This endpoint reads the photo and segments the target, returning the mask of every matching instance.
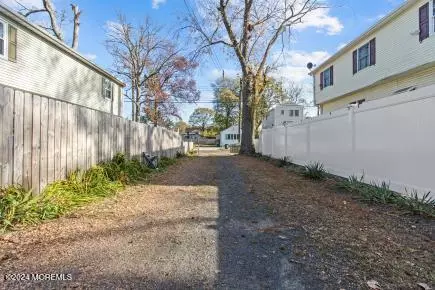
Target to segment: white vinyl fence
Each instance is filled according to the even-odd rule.
[[[117,153],[124,153],[131,158],[139,158],[143,152],[155,155],[174,157],[177,151],[187,151],[180,134],[162,127],[156,127],[130,121],[120,117],[88,108],[6,87],[0,86],[0,187],[15,184],[19,184],[37,193],[50,182],[60,179],[64,179],[69,173],[78,169],[87,169],[99,162],[109,160]]]
[[[258,151],[265,155],[270,155],[275,158],[281,158],[288,156],[296,163],[302,165],[318,161],[323,163],[329,172],[345,177],[355,174],[360,176],[364,173],[366,182],[374,181],[378,182],[383,181],[390,182],[392,189],[402,193],[414,189],[422,193],[431,191],[433,197],[435,190],[435,86],[429,86],[418,90],[365,103],[359,108],[345,109],[326,116],[322,116],[291,126],[263,130],[257,145]]]

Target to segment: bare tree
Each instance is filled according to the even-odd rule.
[[[243,89],[242,94],[242,137],[240,154],[251,154],[255,152],[253,141],[256,119],[256,108],[261,100],[261,96],[267,82],[267,76],[273,65],[271,61],[271,54],[279,39],[284,40],[287,31],[289,36],[292,27],[303,20],[305,16],[323,6],[316,0],[198,0],[198,9],[192,8],[189,0],[184,0],[188,9],[187,25],[195,35],[198,42],[199,51],[205,51],[214,45],[222,45],[229,49],[230,53],[236,58],[241,68]],[[280,45],[285,45],[283,40]]]
[[[187,80],[196,65],[188,61],[180,55],[181,50],[176,48],[174,44],[162,36],[161,28],[154,25],[147,17],[140,26],[134,26],[126,20],[124,16],[120,15],[117,22],[109,24],[106,42],[106,48],[112,56],[114,61],[114,72],[128,84],[131,93],[125,97],[132,101],[132,119],[138,122],[142,120],[151,121],[156,125],[163,115],[176,115],[177,107],[171,102],[174,98],[179,99],[183,98],[188,101],[196,101],[199,97],[199,93],[196,94],[196,84]],[[189,97],[187,93],[195,93],[194,98]],[[141,114],[146,114],[145,118],[141,118]],[[173,89],[178,83],[177,90]],[[185,87],[181,86],[185,81]]]
[[[159,29],[152,26],[149,19],[145,19],[144,23],[138,27],[133,27],[126,19],[124,15],[119,15],[116,23],[109,23],[106,44],[107,51],[112,55],[114,62],[114,72],[124,80],[130,86],[131,94],[125,96],[132,101],[132,120],[139,121],[140,117],[140,105],[142,77],[150,61],[151,55],[162,46],[157,36]]]
[[[51,0],[41,0],[42,2],[43,8],[29,8],[25,6],[19,2],[17,2],[22,8],[18,11],[26,18],[34,14],[39,13],[47,13],[49,17],[50,21],[50,26],[46,27],[41,25],[40,26],[54,35],[59,41],[65,42],[62,29],[62,24],[65,20],[65,11],[57,12]],[[73,35],[71,47],[76,51],[78,47],[79,34],[80,18],[82,11],[80,11],[77,5],[71,4],[73,15]]]

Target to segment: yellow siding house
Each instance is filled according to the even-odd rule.
[[[314,79],[314,101],[319,107],[320,113],[324,114],[347,107],[352,104],[358,105],[371,100],[399,94],[411,90],[416,90],[422,87],[435,84],[435,0],[408,0],[400,7],[382,19],[367,31],[347,45],[326,61],[313,69],[311,73]]]

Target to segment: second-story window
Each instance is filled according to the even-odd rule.
[[[369,45],[367,42],[367,44],[358,49],[358,70],[361,70],[369,66]]]
[[[5,57],[5,42],[6,44],[5,27],[6,27],[4,22],[1,22],[1,19],[0,21],[0,57]]]
[[[370,41],[357,49],[353,51],[353,74],[355,74],[359,71],[376,64],[376,38],[375,38]]]
[[[432,7],[433,12],[432,10],[433,25],[433,31],[435,34],[435,0],[433,0]]]
[[[113,96],[113,87],[111,81],[109,79],[103,78],[102,89],[103,96],[106,98],[110,98],[110,100]]]
[[[332,86],[334,81],[334,75],[333,66],[332,66],[320,73],[320,86],[321,90],[322,90],[327,87]]]

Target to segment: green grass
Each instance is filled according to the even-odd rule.
[[[85,171],[77,171],[70,174],[66,180],[56,181],[48,185],[39,195],[35,195],[31,192],[19,186],[10,186],[6,188],[0,189],[0,231],[3,232],[12,228],[17,225],[36,224],[44,220],[55,219],[74,209],[89,203],[108,197],[113,196],[127,185],[146,179],[153,171],[136,160],[128,160],[123,154],[118,154],[109,162],[102,163]],[[175,163],[176,159],[162,157],[159,164],[159,169],[165,169]]]

